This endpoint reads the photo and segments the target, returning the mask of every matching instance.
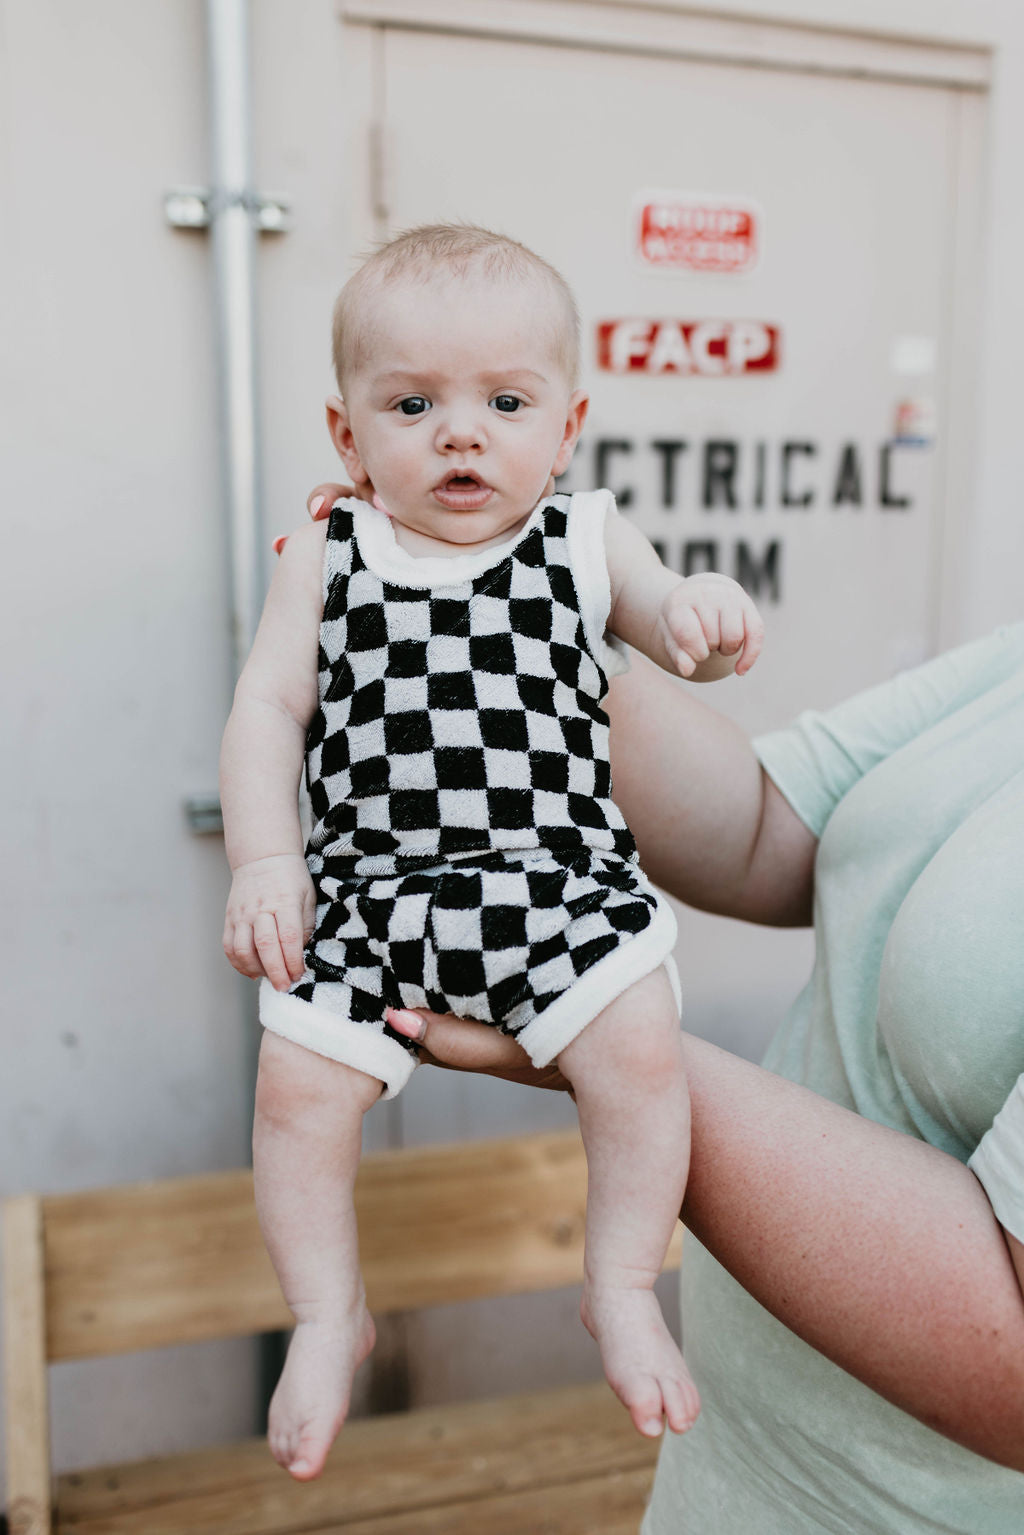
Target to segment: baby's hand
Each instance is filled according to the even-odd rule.
[[[761,649],[764,635],[764,625],[756,606],[740,585],[724,575],[708,572],[686,578],[675,586],[663,603],[659,620],[662,639],[671,661],[682,676],[699,681],[710,681],[731,674],[743,675],[752,667]]]
[[[253,979],[265,975],[277,990],[285,991],[304,974],[304,946],[314,927],[316,896],[304,857],[298,853],[264,857],[235,868],[227,909],[223,938],[224,953],[237,971]]]

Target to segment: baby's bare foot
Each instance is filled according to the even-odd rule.
[[[270,1404],[268,1430],[269,1445],[274,1458],[298,1480],[311,1480],[321,1473],[328,1452],[347,1415],[354,1372],[372,1350],[376,1334],[369,1314],[363,1305],[352,1315],[300,1320],[292,1336],[284,1368]]]
[[[647,1289],[587,1287],[580,1310],[585,1325],[599,1344],[604,1370],[609,1384],[629,1411],[636,1429],[651,1438],[661,1434],[663,1415],[672,1431],[681,1434],[693,1426],[700,1409],[699,1395],[681,1354],[665,1324],[656,1297]]]

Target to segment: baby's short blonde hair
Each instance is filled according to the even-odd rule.
[[[333,309],[332,348],[334,369],[342,394],[345,376],[365,360],[370,345],[365,322],[366,300],[379,287],[397,278],[427,281],[441,269],[459,277],[478,272],[498,283],[541,281],[555,301],[556,319],[552,342],[572,388],[576,386],[579,372],[580,324],[576,303],[568,284],[556,269],[519,241],[478,226],[458,223],[420,226],[404,231],[376,250],[344,286]]]

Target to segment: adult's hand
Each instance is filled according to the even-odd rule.
[[[343,483],[328,482],[317,485],[307,496],[307,510],[312,520],[320,520],[329,516],[332,507],[339,498],[349,498],[362,499],[372,504],[374,493],[373,486],[367,483],[357,486]]]
[[[541,1068],[533,1066],[525,1050],[512,1038],[499,1032],[494,1026],[432,1012],[391,1009],[386,1014],[388,1023],[398,1032],[420,1043],[420,1061],[458,1071],[487,1074],[527,1086],[570,1092],[570,1084],[554,1064]]]
[[[309,517],[314,521],[326,519],[336,501],[341,497],[362,499],[372,502],[373,496],[373,486],[364,485],[359,487],[341,483],[327,482],[318,485],[308,494],[306,504]],[[288,538],[288,534],[278,534],[272,541],[272,546],[275,553],[279,555]]]

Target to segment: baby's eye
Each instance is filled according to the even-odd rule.
[[[491,406],[502,413],[515,413],[524,403],[521,399],[510,394],[500,394],[490,401]]]
[[[406,416],[416,416],[424,413],[431,408],[430,403],[424,396],[411,396],[403,399],[397,403],[396,409]]]

